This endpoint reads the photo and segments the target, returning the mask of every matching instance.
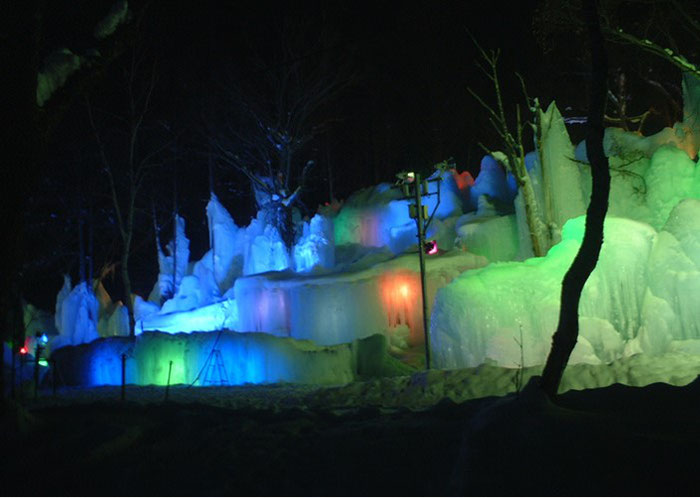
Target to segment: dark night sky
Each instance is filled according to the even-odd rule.
[[[259,75],[249,62],[252,47],[265,58],[276,52],[276,34],[284,19],[303,20],[311,35],[316,30],[332,33],[332,44],[311,49],[330,52],[339,71],[354,75],[354,82],[330,107],[337,124],[300,155],[317,161],[311,189],[303,199],[310,208],[328,199],[327,163],[333,163],[335,196],[342,199],[359,188],[392,179],[395,172],[405,169],[426,169],[440,160],[455,157],[459,169],[477,172],[482,153],[478,141],[497,148],[498,142],[481,108],[466,89],[471,87],[491,102],[493,88],[474,63],[477,56],[468,29],[484,48],[501,48],[500,70],[507,110],[523,100],[515,70],[524,75],[530,95],[539,96],[545,105],[556,98],[561,108],[571,106],[576,113],[585,107],[585,81],[581,71],[576,74],[580,48],[574,38],[564,50],[569,56],[562,60],[560,50],[547,57],[533,35],[532,20],[538,1],[505,2],[428,1],[416,2],[361,2],[342,0],[335,2],[199,1],[154,1],[144,15],[141,44],[144,53],[157,64],[158,81],[154,97],[154,115],[172,124],[181,134],[177,170],[180,209],[187,221],[193,259],[198,259],[207,248],[205,208],[208,195],[208,171],[202,148],[207,105],[223,106],[227,79],[232,73],[254,83]],[[92,195],[106,182],[95,166],[95,147],[80,98],[55,136],[50,149],[49,173],[35,203],[34,222],[63,237],[57,259],[37,277],[33,300],[50,309],[61,282],[61,271],[77,275],[77,243],[73,215],[76,205],[85,202],[110,210],[104,196]],[[44,43],[47,50],[65,45],[77,52],[90,48],[90,29],[112,1],[75,0],[51,3]],[[216,191],[239,225],[246,225],[254,212],[248,186],[240,175],[218,168]],[[145,215],[132,266],[136,293],[148,294],[158,274],[150,220]],[[109,113],[123,112],[123,69],[128,58],[122,56],[89,92],[90,100]],[[160,218],[167,218],[171,200],[170,171],[154,176],[148,197],[156,200]],[[104,260],[117,260],[113,226],[96,229],[96,254]]]

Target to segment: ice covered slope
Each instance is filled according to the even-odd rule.
[[[647,224],[627,219],[607,217],[605,227],[605,240],[598,266],[585,286],[580,306],[580,338],[569,363],[600,363],[640,352],[659,354],[667,352],[700,352],[700,309],[695,301],[700,291],[700,201],[689,199],[677,204],[662,231],[658,232]],[[431,320],[431,339],[436,366],[448,368],[477,365],[490,362],[513,368],[521,363],[520,346],[522,329],[524,365],[543,364],[557,323],[562,278],[576,253],[583,235],[584,217],[568,221],[562,233],[562,242],[553,247],[545,258],[533,258],[521,263],[499,263],[463,274],[438,292]]]
[[[263,332],[300,339],[310,339],[319,344],[327,345],[347,342],[379,333],[390,335],[399,327],[409,326],[410,330],[409,342],[416,344],[423,340],[420,293],[418,255],[407,254],[363,270],[316,276],[296,275],[290,272],[274,272],[243,277],[236,280],[234,287],[235,300],[238,306],[238,330]],[[427,292],[429,307],[437,291],[465,270],[484,266],[487,259],[467,252],[453,251],[427,259]]]
[[[215,345],[220,352],[227,384],[291,382],[322,384],[341,384],[369,375],[391,374],[392,364],[386,352],[386,341],[379,336],[351,343],[322,348],[309,342],[257,333],[242,334],[224,331],[220,335],[216,333],[170,334],[147,332],[132,340],[119,337],[106,338],[76,347],[65,347],[52,353],[64,381],[69,385],[95,386],[102,385],[119,385],[121,381],[121,355],[126,354],[126,383],[142,385],[166,385],[170,361],[173,361],[170,384],[192,384],[197,379],[196,385],[220,384],[223,376],[218,369],[208,370],[207,361]]]

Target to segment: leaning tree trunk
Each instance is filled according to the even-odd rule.
[[[582,4],[589,34],[591,54],[591,90],[586,147],[592,174],[592,193],[587,212],[583,242],[571,266],[564,277],[562,285],[560,315],[557,329],[553,337],[551,349],[541,378],[541,387],[550,398],[556,396],[563,373],[578,336],[578,307],[584,285],[597,264],[603,241],[603,229],[605,216],[607,211],[610,186],[610,177],[608,161],[603,151],[603,117],[606,93],[607,67],[607,59],[599,23],[596,0],[587,0]]]
[[[529,230],[534,257],[540,257],[544,256],[549,246],[549,239],[546,228],[539,212],[538,205],[530,177],[526,169],[524,161],[515,160],[514,171],[519,188],[523,196],[523,202],[527,225]]]

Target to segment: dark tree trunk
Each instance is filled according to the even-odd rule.
[[[562,283],[560,315],[557,329],[553,337],[552,346],[542,375],[541,387],[551,399],[556,396],[563,373],[578,336],[578,307],[584,285],[597,264],[603,241],[603,229],[605,216],[607,212],[610,183],[609,165],[603,149],[603,117],[606,94],[607,72],[607,59],[600,29],[596,0],[584,0],[583,6],[590,42],[592,71],[591,76],[591,91],[586,146],[592,174],[592,193],[587,212],[584,237],[580,248]]]
[[[125,251],[122,256],[121,267],[122,265],[122,275],[124,294],[124,304],[127,308],[129,325],[129,337],[135,337],[135,323],[133,306],[133,302],[131,297],[132,291],[128,268],[128,251]]]

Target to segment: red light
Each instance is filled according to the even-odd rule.
[[[28,349],[24,346],[19,349],[20,354],[25,355],[28,353]]]
[[[438,246],[436,240],[432,240],[425,243],[425,250],[426,254],[431,255],[437,254],[438,252]]]

